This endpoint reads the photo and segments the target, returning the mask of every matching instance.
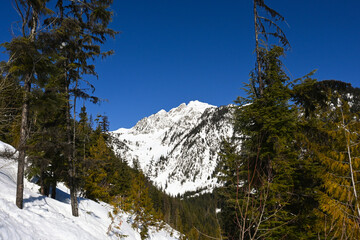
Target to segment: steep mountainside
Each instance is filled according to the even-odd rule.
[[[219,148],[223,138],[231,137],[233,133],[233,127],[231,121],[231,106],[225,106],[218,107],[196,101],[192,101],[188,104],[183,104],[167,112],[163,110],[141,120],[131,129],[126,129],[122,128],[112,133],[115,138],[114,143],[114,147],[117,153],[131,165],[137,164],[152,181],[167,192],[173,195],[182,194],[188,191],[206,190],[210,190],[217,185],[217,180],[213,173],[217,165]]]

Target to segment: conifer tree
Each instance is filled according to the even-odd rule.
[[[318,172],[313,177],[318,183],[316,190],[316,199],[318,204],[317,209],[313,211],[317,217],[317,223],[312,230],[325,239],[331,238],[336,239],[355,239],[359,238],[360,231],[359,224],[360,219],[358,194],[359,190],[358,184],[360,160],[359,156],[359,112],[357,107],[359,103],[357,94],[358,92],[349,85],[338,81],[324,81],[320,82],[312,81],[307,81],[296,89],[296,94],[295,98],[302,107],[306,114],[302,114],[302,121],[304,138],[306,153],[304,157],[315,166]]]
[[[62,106],[64,103],[64,98],[58,93],[56,84],[50,80],[48,84],[44,88],[43,92],[41,88],[33,92],[34,98],[31,103],[33,107],[30,112],[31,124],[30,133],[31,131],[31,138],[29,139],[28,158],[31,165],[29,166],[30,177],[35,175],[39,177],[39,181],[41,189],[41,194],[46,195],[50,195],[50,185],[51,187],[51,197],[55,199],[57,181],[60,180],[64,166],[64,161],[63,152],[65,136],[63,131],[65,122],[62,116],[65,113],[57,106]]]
[[[132,182],[130,190],[128,200],[127,198],[128,204],[128,210],[130,210],[133,215],[134,219],[133,228],[139,228],[140,230],[141,239],[146,239],[148,236],[148,226],[156,226],[159,219],[156,218],[156,213],[153,207],[153,204],[151,199],[149,196],[148,188],[145,184],[145,178],[142,173],[138,173]]]
[[[112,154],[110,149],[106,146],[106,144],[104,137],[100,135],[95,145],[90,147],[90,156],[85,162],[86,167],[84,179],[84,186],[85,194],[88,198],[108,202],[110,201],[110,173],[109,173],[111,161]]]
[[[42,0],[24,1],[16,0],[14,1],[16,9],[20,16],[21,31],[21,36],[13,38],[11,42],[5,43],[3,45],[9,53],[10,57],[9,66],[9,73],[19,78],[23,85],[23,94],[21,120],[20,136],[18,148],[19,152],[18,163],[17,186],[16,197],[16,204],[21,210],[23,207],[24,174],[26,147],[26,143],[28,136],[28,121],[29,109],[30,93],[32,85],[41,72],[40,67],[48,64],[44,63],[47,59],[42,57],[37,46],[37,39],[40,16],[50,12],[45,6],[47,0]]]
[[[238,152],[237,148],[228,144],[224,145],[222,168],[225,184],[223,196],[226,196],[225,209],[223,216],[227,224],[226,235],[231,239],[256,239],[260,238],[275,239],[285,236],[291,238],[297,236],[291,224],[294,220],[297,213],[292,207],[295,184],[295,170],[298,163],[298,151],[295,146],[296,126],[296,111],[290,104],[291,90],[289,86],[289,79],[282,69],[280,58],[283,54],[283,48],[275,46],[263,55],[263,78],[265,87],[262,95],[259,99],[250,87],[248,98],[238,98],[237,102],[240,104],[235,113],[235,129],[241,138],[241,152]]]
[[[86,156],[90,153],[89,152],[90,136],[92,132],[92,131],[86,110],[85,103],[81,109],[81,113],[80,111],[79,116],[78,130],[77,130],[79,150],[77,152],[80,158],[82,157],[85,161]]]
[[[79,167],[81,176],[81,183],[80,185],[84,193],[84,195],[91,199],[104,201],[117,206],[116,199],[123,201],[124,197],[128,196],[129,192],[130,184],[132,178],[133,172],[129,166],[115,155],[110,142],[111,138],[107,132],[103,132],[101,122],[99,122],[97,128],[94,130],[91,129],[86,116],[85,108],[83,106],[81,114],[82,117],[77,125],[79,134],[78,149],[78,158],[82,160]],[[83,146],[82,140],[83,130],[89,133],[86,146]]]
[[[77,195],[78,188],[77,165],[79,165],[76,150],[76,103],[78,98],[89,99],[96,104],[98,98],[87,93],[85,89],[81,88],[84,84],[94,90],[93,85],[82,77],[85,75],[92,75],[97,76],[94,65],[89,62],[97,57],[105,57],[113,53],[111,51],[103,52],[100,47],[106,40],[107,36],[114,37],[116,32],[108,28],[112,15],[110,8],[112,1],[107,0],[83,1],[68,1],[58,0],[56,5],[57,15],[49,18],[45,22],[52,25],[52,29],[48,36],[52,43],[54,51],[63,58],[56,62],[58,66],[63,68],[63,92],[67,100],[65,107],[66,111],[66,116],[67,148],[66,153],[68,161],[68,182],[71,194],[71,200],[72,212],[74,216],[78,216]],[[70,103],[71,96],[73,97],[72,107]],[[71,120],[71,106],[73,111]]]

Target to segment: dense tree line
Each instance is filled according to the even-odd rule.
[[[209,193],[197,195],[197,194],[170,196],[161,191],[153,186],[149,185],[149,190],[150,196],[153,201],[155,209],[160,212],[165,222],[166,222],[175,229],[181,232],[183,239],[198,240],[204,240],[208,239],[208,236],[221,236],[221,232],[219,218],[216,213],[218,198],[216,193]]]
[[[313,72],[300,79],[292,80],[286,74],[282,61],[284,50],[289,44],[285,35],[276,22],[285,20],[280,14],[266,5],[264,1],[254,0],[255,43],[256,57],[255,69],[250,75],[250,83],[246,86],[247,96],[237,98],[236,103],[234,121],[235,135],[233,139],[225,140],[220,153],[222,159],[219,166],[221,179],[224,184],[219,190],[223,236],[229,239],[358,239],[360,231],[360,212],[358,196],[359,192],[358,182],[360,161],[359,148],[359,119],[360,90],[346,83],[334,80],[318,81],[311,78]],[[258,9],[262,9],[270,18],[260,17]],[[271,45],[270,36],[280,41]],[[260,45],[259,36],[263,37]],[[275,26],[275,32],[270,31]]]
[[[222,199],[220,203],[222,228],[225,236],[231,239],[358,239],[360,218],[358,196],[359,159],[359,95],[360,89],[354,88],[349,84],[340,81],[328,80],[319,82],[307,76],[298,84],[290,88],[283,84],[277,87],[275,81],[271,86],[265,87],[262,98],[248,99],[236,109],[235,127],[241,142],[241,149],[230,141],[224,142],[221,153],[222,161],[220,166],[224,185],[219,191]],[[282,49],[275,47],[268,54]],[[282,76],[278,72],[275,76]],[[272,75],[272,80],[277,78]]]

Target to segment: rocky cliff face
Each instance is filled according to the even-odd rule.
[[[121,157],[127,161],[130,166],[138,165],[143,171],[157,186],[162,188],[168,193],[173,195],[182,194],[189,191],[210,191],[218,184],[217,179],[214,173],[218,160],[218,154],[222,139],[231,137],[233,133],[231,106],[224,106],[218,107],[196,101],[192,101],[188,104],[183,104],[167,112],[163,110],[139,121],[133,128],[127,129],[122,128],[111,133],[114,137],[114,146],[115,150]]]

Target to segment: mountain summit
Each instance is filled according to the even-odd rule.
[[[214,173],[218,160],[218,154],[222,139],[231,137],[233,134],[233,127],[231,121],[231,110],[230,106],[224,106],[218,107],[197,101],[192,101],[187,104],[184,103],[169,111],[161,110],[157,113],[142,119],[133,127],[129,129],[121,128],[113,132],[115,151],[119,154],[121,158],[126,160],[130,166],[138,166],[157,186],[162,188],[168,193],[173,195],[182,194],[189,191],[212,190],[217,184],[217,180]]]

